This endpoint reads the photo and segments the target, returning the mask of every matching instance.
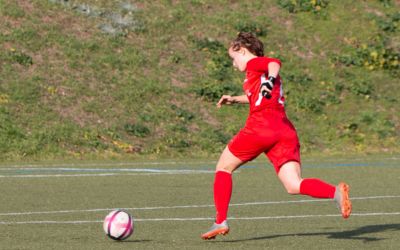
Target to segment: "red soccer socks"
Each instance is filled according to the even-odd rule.
[[[226,220],[229,204],[231,198],[232,190],[232,175],[233,174],[222,171],[218,171],[215,175],[214,186],[214,201],[216,209],[216,223],[219,224]]]
[[[322,181],[318,179],[313,178],[309,178],[307,179],[303,179],[303,180],[300,185],[300,194],[307,195],[317,198],[334,198],[335,190],[336,190],[335,186],[329,184]]]

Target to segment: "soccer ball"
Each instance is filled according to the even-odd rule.
[[[103,227],[104,230],[107,236],[114,240],[124,240],[131,236],[134,230],[133,218],[130,214],[122,210],[114,210],[107,215],[104,220]]]

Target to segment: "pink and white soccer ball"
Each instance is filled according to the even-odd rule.
[[[131,236],[134,230],[133,218],[130,214],[122,210],[114,210],[107,215],[104,220],[103,227],[104,230],[108,237],[109,237],[114,240],[124,240]]]

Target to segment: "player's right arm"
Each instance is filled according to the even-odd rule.
[[[246,95],[237,96],[223,95],[218,102],[217,105],[218,108],[221,108],[223,104],[229,105],[234,103],[245,104],[249,103],[249,101]]]

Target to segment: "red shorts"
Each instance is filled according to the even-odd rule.
[[[291,161],[296,161],[300,163],[300,146],[296,130],[284,113],[280,112],[276,113],[271,113],[261,119],[258,117],[254,119],[250,117],[246,123],[246,126],[235,135],[228,145],[230,152],[241,160],[245,162],[252,160],[264,152],[275,168],[276,173],[279,173],[280,167],[285,163]]]

